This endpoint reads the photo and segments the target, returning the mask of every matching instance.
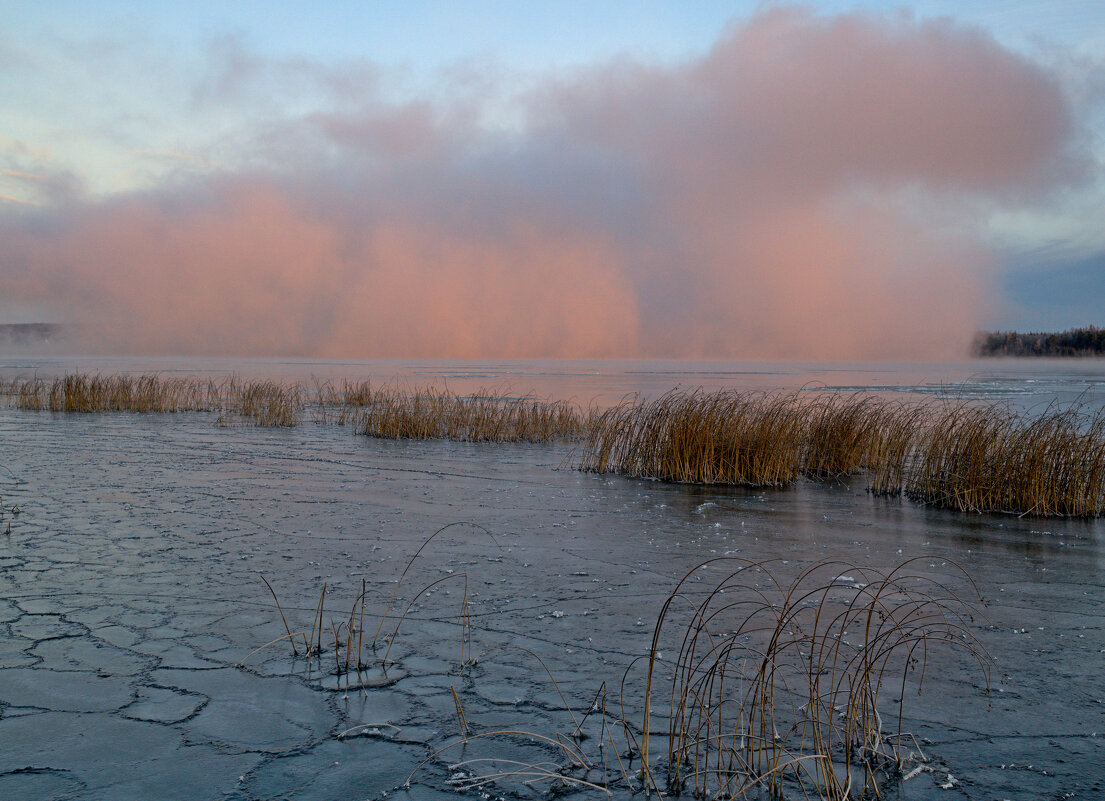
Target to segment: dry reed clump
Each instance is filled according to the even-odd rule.
[[[870,397],[832,395],[801,403],[794,394],[722,393],[673,392],[652,401],[628,400],[592,417],[578,468],[593,472],[609,472],[681,482],[784,486],[802,474],[816,479],[866,472],[871,493],[893,495],[903,494],[935,506],[978,512],[996,511],[1040,515],[1098,516],[1105,513],[1105,410],[1086,415],[1078,407],[1036,415],[1019,415],[998,406],[907,404]]]
[[[912,761],[929,761],[906,726],[906,697],[921,690],[930,658],[956,656],[979,669],[979,684],[988,690],[991,659],[973,634],[974,618],[983,602],[972,580],[954,563],[939,578],[919,572],[919,559],[906,561],[886,573],[842,562],[822,561],[803,569],[787,583],[769,563],[724,557],[703,562],[684,576],[660,608],[647,654],[633,663],[644,663],[643,692],[634,692],[633,664],[623,677],[619,702],[608,703],[606,684],[576,713],[545,664],[535,653],[514,647],[537,661],[563,702],[569,730],[533,732],[523,726],[483,730],[467,717],[454,688],[459,737],[437,750],[411,774],[411,778],[430,762],[464,748],[464,760],[448,765],[453,786],[474,789],[509,782],[565,788],[645,790],[646,795],[708,799],[816,798],[831,801],[879,797],[905,779]],[[510,759],[496,754],[490,740],[508,740]]]
[[[344,425],[357,422],[363,409],[372,405],[375,393],[369,380],[355,381],[344,379],[339,383],[315,380],[314,401],[315,419],[318,423]]]
[[[294,427],[298,424],[300,413],[304,405],[302,388],[297,385],[287,385],[269,381],[257,381],[235,385],[228,399],[227,405],[232,413],[237,415],[237,419],[247,425],[271,427]]]
[[[295,426],[303,403],[301,389],[295,385],[284,385],[266,381],[243,382],[233,376],[220,381],[186,377],[164,377],[156,374],[132,375],[69,374],[50,380],[36,378],[11,381],[5,388],[11,403],[21,409],[73,413],[122,412],[147,413],[172,413],[186,411],[221,411],[223,424],[233,419],[259,426]]]
[[[916,463],[905,481],[907,495],[937,506],[972,512],[1004,511],[1038,515],[1098,516],[1105,512],[1105,411],[1100,410],[1086,417],[1076,406],[1062,411],[1051,410],[1035,416],[1020,415],[1000,407],[973,407],[957,403],[927,422],[917,446]]]
[[[9,399],[9,404],[19,408],[38,411],[46,408],[48,393],[44,382],[37,378],[35,379],[21,380],[17,379],[7,384],[5,388],[5,394]]]
[[[806,420],[805,449],[802,472],[812,477],[832,477],[851,474],[876,464],[880,456],[881,434],[886,415],[885,402],[872,396],[862,397],[856,394],[845,396],[834,394],[825,395],[802,408]]]
[[[463,667],[472,663],[472,634],[467,572],[453,572],[424,586],[403,603],[399,593],[406,588],[408,575],[416,562],[433,542],[444,533],[457,528],[473,528],[485,536],[497,548],[501,547],[488,530],[477,524],[466,522],[455,522],[442,527],[425,540],[406,564],[380,614],[369,613],[367,626],[365,620],[368,591],[367,582],[362,578],[360,592],[355,596],[347,616],[343,613],[339,620],[329,619],[330,632],[333,636],[334,665],[331,672],[340,679],[344,677],[346,686],[369,685],[368,672],[379,668],[386,680],[388,669],[396,663],[389,657],[405,621],[421,600],[446,583],[460,583],[462,588],[457,620],[459,624],[459,664]],[[324,583],[313,615],[310,633],[305,628],[293,632],[273,587],[262,574],[261,579],[272,596],[284,627],[286,634],[254,650],[238,663],[239,668],[254,654],[285,640],[289,641],[294,656],[300,656],[298,645],[302,644],[304,658],[322,658],[330,639],[326,634],[326,601],[328,585]]]
[[[398,439],[447,439],[463,441],[514,442],[547,442],[578,437],[584,426],[584,418],[576,407],[568,402],[504,397],[483,393],[463,396],[444,391],[421,389],[404,392],[393,389],[375,390],[358,411],[356,425],[359,432],[372,437]]]
[[[877,495],[900,495],[903,491],[907,475],[913,467],[918,440],[930,408],[926,406],[886,402],[880,407],[875,425],[876,434],[868,462],[868,490]]]
[[[83,413],[122,411],[146,413],[213,410],[219,408],[224,387],[214,382],[182,377],[165,378],[155,374],[134,376],[130,375],[102,375],[68,374],[50,381],[38,378],[12,381],[7,392],[15,406],[25,409]]]
[[[681,482],[744,484],[759,486],[782,486],[793,480],[801,469],[803,448],[803,420],[794,394],[742,394],[734,392],[688,393],[674,391],[652,401],[626,401],[597,415],[590,428],[579,468],[594,472],[616,472],[631,476],[646,476]]]
[[[969,629],[981,597],[966,602],[940,580],[914,572],[915,559],[885,573],[838,562],[815,563],[787,585],[763,563],[725,557],[702,564],[684,577],[660,610],[649,654],[640,743],[643,781],[652,789],[677,795],[686,792],[697,798],[784,797],[814,797],[834,801],[879,795],[888,785],[901,778],[915,741],[903,728],[906,689],[920,689],[930,652],[940,645],[962,650],[979,668],[988,689],[990,659]],[[665,733],[656,735],[652,721],[654,697],[658,701],[662,675],[669,675],[670,699]],[[691,590],[704,571],[722,573],[702,594]],[[685,622],[669,634],[668,629],[682,607],[689,611]],[[653,739],[661,739],[662,758],[653,763]],[[661,649],[676,656],[663,660]]]
[[[354,381],[344,379],[339,383],[316,380],[315,384],[314,399],[319,405],[332,407],[339,406],[367,406],[371,404],[374,394],[370,380]]]

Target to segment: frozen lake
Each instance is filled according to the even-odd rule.
[[[308,421],[295,429],[216,428],[213,415],[58,415],[1,408],[0,499],[5,507],[0,533],[0,798],[210,799],[452,798],[491,757],[530,765],[563,757],[563,749],[529,736],[485,737],[457,747],[463,725],[474,734],[510,729],[550,738],[570,733],[605,685],[608,700],[624,692],[627,719],[641,723],[642,667],[661,605],[687,570],[722,555],[764,562],[786,580],[817,560],[835,559],[878,572],[918,556],[917,570],[969,595],[970,587],[951,561],[973,577],[987,603],[970,630],[993,658],[990,693],[977,667],[961,652],[931,649],[922,693],[904,696],[904,722],[931,761],[892,798],[1092,798],[1105,791],[1105,522],[951,513],[869,495],[861,482],[811,483],[770,491],[677,485],[576,472],[568,446],[379,441]],[[948,365],[789,365],[640,362],[233,362],[0,358],[3,379],[70,371],[176,371],[300,380],[345,378],[504,391],[604,404],[636,391],[655,395],[672,388],[823,388],[994,399],[1031,410],[1057,402],[1105,402],[1105,361],[990,361]],[[334,633],[346,621],[365,582],[365,629],[371,634],[394,592],[398,599],[381,630],[393,640],[388,675],[369,669],[362,689],[335,675]],[[323,655],[318,659],[296,658],[285,640],[253,653],[286,632],[262,575],[272,584],[292,630],[311,630],[324,583]],[[550,784],[515,777],[472,788],[459,797],[543,797]],[[578,744],[599,773],[619,771],[600,733]],[[571,797],[603,797],[601,792],[573,784]],[[433,584],[403,620],[408,600]],[[470,607],[470,645],[462,610]]]

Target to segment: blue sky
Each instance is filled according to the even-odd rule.
[[[409,142],[413,131],[438,138],[418,154],[417,174],[474,159],[486,170],[512,170],[513,190],[540,196],[556,172],[544,121],[599,83],[647,73],[662,82],[680,80],[715,58],[720,41],[753,42],[752,24],[783,4],[736,2],[434,2],[370,3],[204,2],[186,4],[115,2],[0,2],[0,217],[22,227],[60,207],[90,214],[149,192],[168,205],[235,181],[272,180],[295,184],[293,206],[340,174],[378,181],[389,135]],[[903,5],[827,2],[804,5],[800,14],[826,21],[852,16],[877,22],[891,38],[908,29],[923,40],[926,22],[942,19],[965,49],[975,35],[1042,76],[1062,96],[1071,127],[1060,146],[1078,157],[1077,175],[1066,181],[932,189],[927,175],[886,177],[830,192],[833,207],[873,193],[899,210],[895,223],[929,229],[937,252],[954,238],[957,260],[968,248],[986,252],[969,267],[992,297],[976,324],[1024,328],[1105,324],[1105,178],[1105,4],[1090,2],[931,2]],[[19,308],[0,308],[8,317],[65,313],[41,292],[28,293]],[[634,202],[609,204],[608,238],[619,239]],[[636,324],[661,307],[631,279]],[[364,135],[365,120],[371,120],[372,158],[363,142],[351,146],[348,137]],[[600,147],[605,164],[620,164],[625,155],[607,143]],[[15,256],[0,245],[0,269],[14,276]],[[686,354],[711,354],[716,345],[700,336]],[[622,199],[645,179],[621,175]],[[672,249],[702,251],[705,238]],[[572,170],[581,169],[582,151],[572,151]],[[785,27],[781,36],[792,36],[803,25]],[[857,253],[877,246],[864,239]]]
[[[432,96],[449,89],[442,75],[467,68],[492,69],[508,77],[507,86],[523,87],[546,76],[623,57],[649,62],[675,63],[707,52],[726,28],[760,9],[787,4],[746,2],[643,1],[630,3],[568,1],[520,3],[503,0],[376,2],[327,2],[310,7],[298,2],[220,2],[209,0],[187,4],[126,1],[28,3],[5,0],[0,3],[0,65],[10,76],[0,93],[5,149],[15,140],[73,170],[97,193],[127,189],[143,178],[129,161],[135,149],[184,154],[205,147],[213,126],[247,124],[251,108],[224,109],[218,120],[188,120],[173,96],[207,68],[213,53],[233,46],[249,57],[308,62],[340,69],[371,69],[384,95],[397,99]],[[1100,67],[1105,61],[1105,5],[1091,0],[980,0],[968,3],[932,0],[913,4],[822,2],[807,6],[826,16],[862,8],[883,14],[903,13],[922,18],[948,17],[983,28],[1003,44],[1043,60],[1078,56]],[[140,126],[141,141],[126,142],[126,125]],[[5,194],[20,198],[19,188],[7,180]],[[1096,134],[1105,137],[1099,109]]]

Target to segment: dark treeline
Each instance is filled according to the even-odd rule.
[[[981,357],[1000,356],[1105,356],[1105,329],[1090,326],[1057,333],[981,332],[977,334],[972,347],[973,355]]]

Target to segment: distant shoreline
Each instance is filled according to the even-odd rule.
[[[24,323],[20,324],[0,324],[0,344],[30,345],[49,342],[53,338],[57,338],[63,331],[63,325],[52,323]]]
[[[980,331],[975,335],[970,352],[972,357],[983,358],[1007,357],[1018,358],[1045,357],[1074,358],[1092,358],[1105,356],[1105,328],[1090,326],[1059,332],[1052,332]],[[57,323],[0,323],[0,345],[29,346],[47,344],[60,340],[69,326]]]
[[[972,356],[981,357],[1105,357],[1105,329],[1090,326],[1056,333],[1044,332],[1021,333],[1012,331],[1006,332],[978,332],[972,344]]]

